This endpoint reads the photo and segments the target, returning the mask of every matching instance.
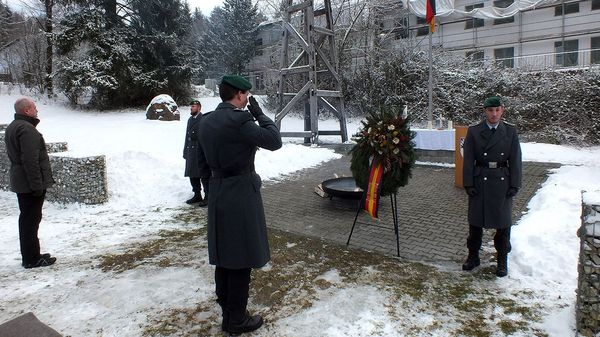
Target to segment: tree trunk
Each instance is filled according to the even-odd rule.
[[[119,19],[117,15],[117,0],[104,0],[104,8],[107,20],[109,23],[113,24],[118,23]]]
[[[46,64],[45,71],[46,69],[45,84],[45,91],[49,98],[53,96],[53,37],[52,39],[53,31],[53,12],[54,0],[44,0],[45,9],[46,13],[45,30],[46,36]]]

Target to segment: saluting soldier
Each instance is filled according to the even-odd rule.
[[[264,323],[261,315],[249,315],[246,309],[247,305],[251,272],[252,268],[262,268],[270,259],[270,253],[264,212],[260,190],[261,186],[261,179],[254,169],[255,153],[259,147],[273,151],[279,149],[282,145],[280,133],[274,122],[264,114],[256,101],[253,97],[248,98],[251,85],[247,79],[236,75],[224,76],[219,86],[219,94],[222,101],[213,112],[204,115],[199,125],[199,138],[202,151],[211,171],[210,186],[210,197],[208,201],[208,238],[209,262],[216,266],[215,278],[217,301],[222,309],[222,330],[233,335],[256,330]],[[249,102],[248,110],[244,109]]]
[[[189,204],[199,203],[200,208],[207,206],[208,190],[208,184],[210,173],[201,155],[198,140],[198,123],[202,116],[201,109],[201,104],[199,100],[192,100],[190,103],[190,116],[187,123],[185,143],[184,141],[183,158],[186,160],[184,176],[189,177],[194,195],[189,199],[185,202]],[[202,196],[202,187],[204,187],[204,199]]]
[[[463,184],[468,195],[468,211],[469,235],[467,240],[468,256],[462,267],[463,270],[471,270],[480,265],[479,253],[482,243],[483,228],[495,228],[494,245],[497,252],[497,265],[496,276],[501,277],[508,275],[508,265],[507,256],[511,249],[510,236],[512,221],[512,208],[513,198],[521,187],[522,173],[521,150],[516,128],[512,125],[501,120],[504,109],[500,97],[493,96],[486,99],[484,103],[485,120],[478,124],[468,128],[464,146]]]

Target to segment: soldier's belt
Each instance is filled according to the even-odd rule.
[[[507,161],[497,162],[484,162],[476,161],[475,166],[489,168],[495,168],[508,167],[508,163]]]
[[[254,165],[253,165],[243,168],[239,168],[217,169],[212,169],[211,172],[211,177],[214,178],[227,178],[240,175],[254,171]]]

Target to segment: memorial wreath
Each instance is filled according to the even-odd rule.
[[[387,106],[378,110],[371,111],[362,123],[362,128],[354,135],[353,139],[357,144],[352,148],[351,170],[358,186],[366,191],[374,170],[372,169],[380,165],[382,172],[381,182],[379,188],[379,195],[384,196],[396,193],[399,187],[405,186],[411,176],[411,171],[416,159],[413,140],[415,133],[410,130],[409,119],[399,106]]]

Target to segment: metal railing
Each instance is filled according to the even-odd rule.
[[[511,58],[506,58],[488,59],[482,61],[487,62],[491,61],[503,66],[529,70],[560,69],[571,69],[595,67],[600,67],[600,48],[598,49],[586,49],[574,51],[555,52],[531,55],[516,56]]]

